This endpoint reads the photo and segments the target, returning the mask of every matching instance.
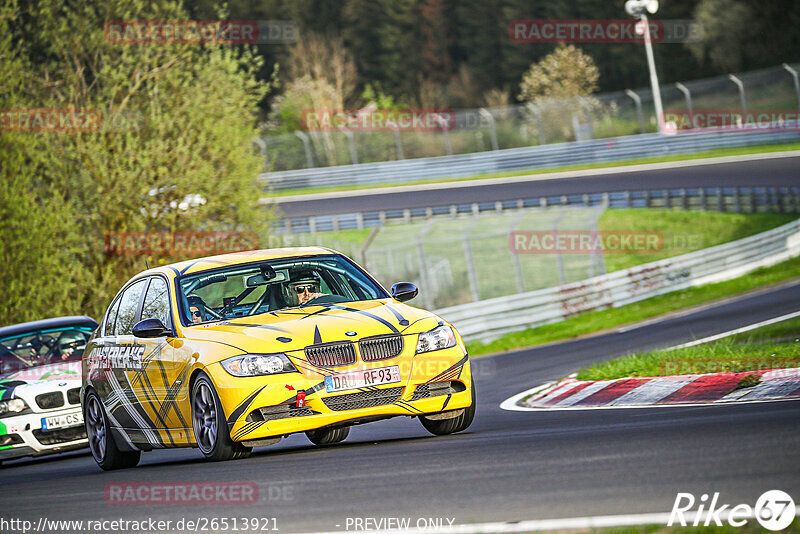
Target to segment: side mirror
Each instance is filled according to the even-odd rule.
[[[407,282],[400,282],[393,285],[391,289],[391,297],[399,301],[404,302],[413,299],[418,295],[418,288],[414,284]]]
[[[164,324],[157,318],[151,318],[142,320],[135,324],[132,332],[135,337],[146,338],[152,338],[164,336],[173,336],[173,332],[166,328]]]

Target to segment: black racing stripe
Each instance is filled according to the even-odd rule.
[[[258,421],[246,424],[243,428],[236,432],[234,436],[231,436],[231,438],[237,441],[256,430],[266,423],[265,421]]]
[[[404,317],[401,313],[388,304],[383,305],[391,311],[401,326],[409,326],[409,321],[406,319]]]
[[[265,385],[260,388],[247,397],[231,414],[227,419],[227,423],[231,425],[244,413],[253,401],[267,386]]]
[[[168,430],[168,427],[161,413],[162,405],[157,399],[158,398],[147,376],[143,375],[142,391],[146,399],[155,413],[157,419],[160,424],[161,429]],[[171,433],[167,432],[167,435],[171,445],[175,446]],[[156,404],[158,405],[158,409],[156,409]],[[157,361],[157,365],[161,363]],[[152,393],[152,399],[150,396]],[[163,373],[163,366],[162,371]]]
[[[204,259],[199,259],[194,261],[180,271],[181,275],[187,272],[191,268],[196,265],[202,263],[208,263],[222,265],[226,265],[229,263],[217,260],[213,260],[202,258]]]
[[[414,407],[409,405],[403,401],[397,401],[394,405],[398,406],[408,411],[413,414],[419,413],[423,413],[421,411]]]
[[[322,339],[318,326],[315,326],[314,339],[314,345],[319,344],[323,342]]]
[[[428,380],[426,383],[430,383],[439,380],[446,375],[458,369],[464,365],[468,361],[468,356],[465,356],[455,364],[443,372],[436,376]]]
[[[166,393],[162,402],[161,407],[159,412],[163,418],[169,417],[168,416],[170,409],[174,410],[178,418],[183,426],[186,427],[186,422],[181,414],[176,402],[175,399],[184,381],[185,377],[188,372],[188,366],[184,366],[181,372],[173,384],[169,384],[165,371],[162,366],[162,379]]]
[[[450,394],[448,394],[443,404],[442,409],[442,410],[446,410],[445,409],[448,404],[450,400],[452,395]]]

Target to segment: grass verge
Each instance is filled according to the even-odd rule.
[[[487,344],[472,342],[467,344],[468,351],[472,356],[523,348],[550,342],[570,339],[607,329],[633,323],[684,308],[709,302],[720,298],[727,297],[774,283],[800,276],[800,256],[770,267],[758,269],[744,276],[723,282],[690,288],[633,303],[623,307],[586,313],[560,322],[505,335]]]
[[[658,232],[662,237],[662,247],[659,251],[644,253],[623,253],[605,254],[604,259],[607,272],[616,271],[740,239],[789,223],[798,216],[791,214],[757,213],[747,214],[675,210],[666,209],[608,209],[600,217],[598,223],[599,230],[609,232],[621,231],[628,232]]]
[[[485,173],[464,177],[443,177],[406,182],[398,182],[352,186],[348,185],[338,186],[297,189],[270,192],[270,198],[278,199],[282,197],[309,194],[383,188],[390,187],[483,179],[511,177],[559,172],[616,167],[643,164],[693,160],[727,156],[764,153],[782,151],[800,150],[800,143],[786,143],[746,147],[724,148],[694,153],[629,159],[603,163],[574,165],[493,173]]]
[[[660,350],[630,355],[599,363],[578,372],[578,380],[603,380],[634,376],[641,377],[724,372],[740,372],[756,370],[800,367],[800,318],[794,318],[708,343],[669,351]],[[747,387],[754,384],[747,383],[740,386]]]

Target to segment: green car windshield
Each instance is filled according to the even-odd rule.
[[[182,277],[178,281],[180,306],[182,313],[182,321],[185,325],[198,324],[254,315],[303,306],[340,303],[387,298],[387,292],[352,262],[339,255],[326,255],[265,261],[254,264],[239,265],[209,270]]]

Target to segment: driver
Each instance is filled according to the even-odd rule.
[[[292,277],[292,281],[288,283],[288,299],[292,306],[303,305],[314,299],[326,294],[320,292],[320,279],[318,274],[312,270],[305,270],[294,274]]]
[[[85,337],[79,332],[66,332],[61,334],[58,340],[58,349],[51,358],[52,361],[66,360],[73,356],[73,353],[77,350],[82,351],[85,347]]]
[[[202,323],[205,319],[206,304],[199,296],[193,295],[186,298],[189,305],[190,315],[190,320],[192,324]]]

